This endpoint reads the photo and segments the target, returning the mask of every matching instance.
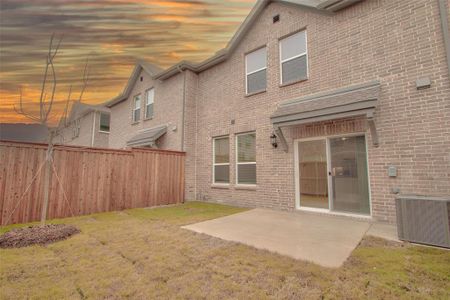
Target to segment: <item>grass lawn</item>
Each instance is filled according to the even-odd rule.
[[[327,269],[314,264],[296,260],[269,252],[195,233],[179,228],[183,225],[239,212],[243,209],[219,205],[194,202],[178,206],[154,209],[137,209],[57,220],[51,223],[75,224],[82,232],[66,240],[43,247],[37,246],[15,249],[0,249],[0,295],[2,299],[77,299],[126,298],[149,299],[161,298],[218,299],[262,299],[269,298],[300,299],[359,299],[364,298],[377,299],[450,299],[450,252],[433,248],[404,245],[373,238],[365,238],[342,268],[336,269]],[[11,229],[7,226],[2,232]]]

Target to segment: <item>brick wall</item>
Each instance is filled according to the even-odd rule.
[[[325,14],[291,5],[275,3],[269,5],[228,60],[199,74],[196,109],[196,179],[190,179],[191,173],[186,174],[186,179],[197,183],[195,199],[222,202],[238,205],[293,209],[295,205],[293,138],[297,138],[364,131],[368,139],[368,157],[373,217],[378,220],[395,222],[395,213],[393,187],[398,187],[403,194],[450,195],[450,81],[448,76],[437,1],[429,0],[368,0],[333,15]],[[376,123],[381,144],[376,149],[371,142],[371,137],[364,120],[338,120],[333,122],[302,126],[285,130],[289,146],[288,153],[272,148],[269,137],[272,132],[270,116],[281,101],[364,82],[379,80],[381,84],[381,92],[376,113]],[[309,79],[303,82],[283,87],[279,85],[279,57],[278,38],[303,28],[307,29],[308,41]],[[247,131],[257,131],[257,188],[248,190],[239,189],[235,184],[235,151],[234,134]],[[245,97],[244,54],[265,44],[268,50],[267,91],[250,97]],[[228,188],[216,188],[212,186],[212,138],[220,135],[230,135],[230,175],[231,183]],[[433,83],[430,89],[418,91],[415,86],[415,80],[422,77],[429,77]],[[388,165],[398,166],[398,176],[392,179],[387,176]],[[272,16],[280,14],[280,22],[272,24]],[[189,196],[194,197],[191,190]]]
[[[111,131],[109,144],[111,148],[125,148],[127,141],[144,129],[155,127],[162,125],[168,125],[167,133],[157,140],[157,146],[162,149],[177,150],[181,150],[181,138],[183,129],[182,120],[183,102],[184,74],[178,74],[164,81],[156,81],[152,79],[150,74],[142,70],[129,96],[126,100],[115,105],[111,109]],[[155,92],[154,99],[154,114],[152,119],[144,120],[146,89],[154,88]],[[137,94],[141,94],[141,118],[139,122],[133,123],[132,118],[132,110],[134,103],[133,99]],[[141,76],[143,80],[140,80]]]

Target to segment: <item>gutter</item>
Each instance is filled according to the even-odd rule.
[[[446,2],[449,0],[438,0],[439,4],[439,7],[441,24],[443,32],[443,38],[446,55],[449,79],[450,81],[450,39],[449,28],[448,13],[448,9],[450,9],[450,7],[447,7],[447,6]]]

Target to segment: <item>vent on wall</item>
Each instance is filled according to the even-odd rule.
[[[280,15],[278,14],[279,15],[275,15],[273,18],[273,23],[275,23],[279,21],[280,19]]]
[[[398,233],[399,239],[412,242],[450,248],[450,198],[443,198],[405,195],[396,197],[396,208]]]

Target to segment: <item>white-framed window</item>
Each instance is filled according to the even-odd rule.
[[[146,90],[146,94],[145,113],[145,118],[148,119],[153,117],[154,108],[153,110],[154,102],[154,88],[153,88]]]
[[[308,69],[307,46],[307,39],[306,30],[305,30],[289,36],[280,40],[279,44],[280,48],[280,64],[281,84],[287,84],[307,79],[308,77]]]
[[[236,135],[236,184],[252,185],[256,185],[256,132],[250,132]]]
[[[109,133],[110,131],[110,114],[106,113],[104,113],[100,112],[100,118],[99,131],[101,132],[105,132]]]
[[[139,94],[134,97],[133,110],[132,118],[133,122],[138,122],[140,121],[141,109],[141,95]]]
[[[229,137],[227,136],[225,137],[217,137],[213,139],[213,183],[218,184],[229,184],[230,180],[230,166]]]
[[[267,90],[266,89],[267,75],[267,51],[266,46],[250,53],[245,56],[246,80],[246,94],[251,94]]]

